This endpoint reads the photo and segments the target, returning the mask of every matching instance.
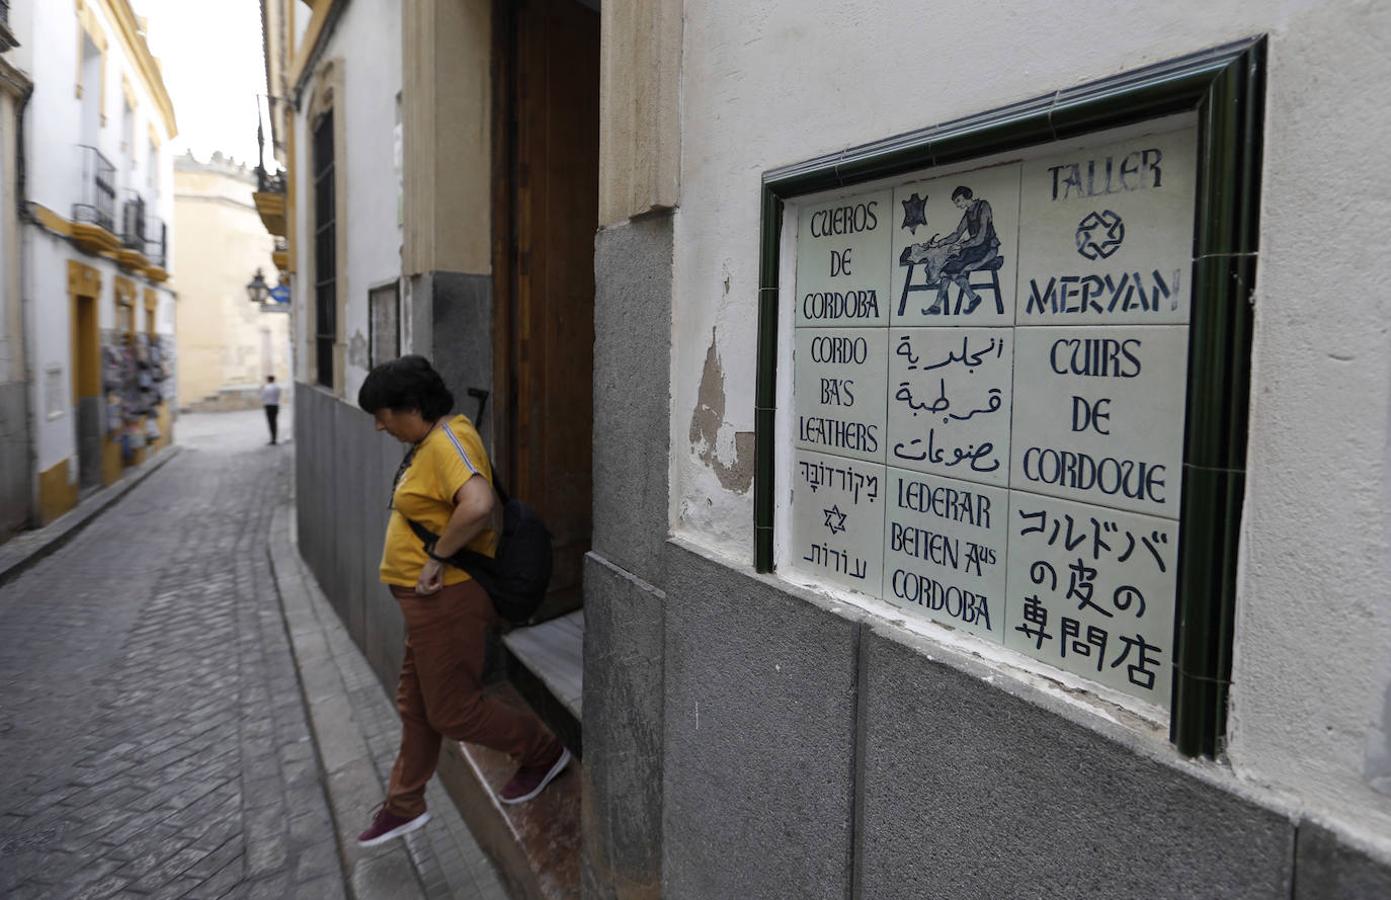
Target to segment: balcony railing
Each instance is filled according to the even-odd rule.
[[[257,180],[257,193],[277,193],[284,194],[286,190],[285,174],[283,170],[273,174],[268,172],[261,166],[257,166],[256,170]]]
[[[146,205],[144,199],[134,191],[127,191],[128,196],[122,207],[122,225],[120,236],[123,246],[143,253],[146,229]]]
[[[147,215],[145,220],[144,241],[144,254],[153,266],[163,269],[167,267],[167,225],[156,217]]]
[[[140,252],[153,266],[164,268],[167,260],[167,226],[159,219],[148,212],[148,205],[142,196],[131,189],[122,207],[122,226],[120,236],[123,247]]]
[[[78,145],[82,170],[80,202],[74,204],[73,219],[77,222],[96,225],[110,232],[115,232],[115,185],[116,167],[98,150],[92,146]]]

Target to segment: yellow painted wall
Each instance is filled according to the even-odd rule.
[[[176,166],[175,228],[177,235],[173,272],[179,286],[176,333],[178,368],[178,404],[182,409],[225,391],[256,390],[264,381],[266,364],[281,384],[289,383],[289,314],[264,313],[247,299],[245,286],[259,267],[271,286],[278,280],[271,256],[273,244],[251,202],[255,184],[247,169],[240,172],[225,164],[198,165],[183,157]]]
[[[123,465],[119,443],[108,436],[103,436],[102,443],[102,483],[107,486],[111,485],[122,475]]]
[[[78,498],[78,487],[70,472],[70,458],[65,460],[39,473],[39,526],[47,525],[77,505]]]

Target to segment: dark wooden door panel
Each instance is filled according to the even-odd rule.
[[[512,434],[519,493],[535,502],[556,538],[556,568],[552,588],[562,606],[578,601],[583,555],[589,549],[591,518],[593,304],[594,300],[593,243],[597,224],[599,15],[574,0],[529,0],[515,8],[515,261],[511,359],[516,393]]]

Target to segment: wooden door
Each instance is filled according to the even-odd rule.
[[[537,507],[554,534],[556,556],[551,598],[541,616],[555,615],[580,603],[583,556],[589,548],[591,526],[592,374],[594,280],[594,235],[597,227],[598,147],[599,15],[576,0],[528,0],[497,5],[506,9],[499,34],[503,112],[498,118],[505,167],[500,173],[495,258],[507,281],[497,285],[500,317],[497,384],[507,388],[506,435],[499,450],[506,461],[514,491]]]

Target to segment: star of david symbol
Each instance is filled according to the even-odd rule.
[[[833,535],[846,532],[845,523],[847,515],[838,510],[838,504],[828,509],[823,510],[825,517],[825,524]]]
[[[1125,227],[1119,215],[1108,209],[1099,213],[1091,212],[1080,221],[1076,233],[1076,244],[1079,254],[1090,260],[1106,259],[1119,249],[1125,237]]]
[[[909,229],[911,234],[915,234],[917,225],[926,225],[925,210],[926,197],[920,197],[918,193],[914,192],[909,199],[901,201],[904,208],[904,221],[900,227]]]

